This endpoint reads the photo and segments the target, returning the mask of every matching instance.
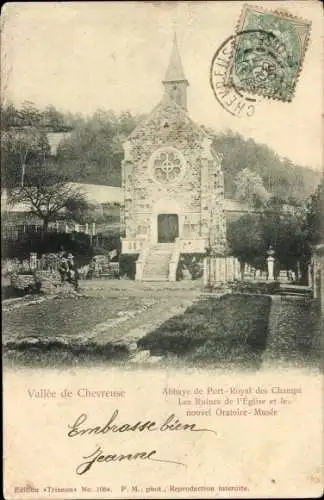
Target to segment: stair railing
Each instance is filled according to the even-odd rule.
[[[179,260],[181,251],[181,247],[180,238],[175,239],[175,243],[169,264],[169,281],[176,281],[176,274]]]
[[[136,262],[136,270],[135,279],[136,281],[140,281],[143,279],[143,275],[144,269],[149,253],[150,247],[148,243],[141,251],[139,256]]]

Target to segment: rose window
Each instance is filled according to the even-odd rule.
[[[175,149],[170,147],[171,148],[164,148],[155,152],[152,156],[150,160],[151,166],[151,172],[154,179],[155,180],[163,184],[167,184],[177,180],[181,177],[184,169],[185,164],[185,160],[181,153]]]

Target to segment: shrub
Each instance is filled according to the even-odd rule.
[[[261,294],[265,294],[272,295],[277,293],[280,289],[280,283],[276,281],[270,282],[254,282],[240,281],[236,281],[228,284],[229,287],[233,293],[238,293]]]
[[[190,275],[192,280],[200,279],[203,275],[203,264],[204,254],[198,253],[194,253],[186,254],[184,253],[180,255],[177,271],[177,280],[181,280],[183,276],[183,270],[187,270]]]
[[[94,238],[94,242],[93,249],[95,255],[106,255],[113,250],[116,250],[119,257],[121,250],[121,239],[119,230],[112,230],[104,233],[98,233]]]
[[[30,253],[35,253],[39,256],[45,254],[54,254],[63,248],[65,252],[71,252],[74,256],[77,267],[88,264],[94,254],[89,236],[83,233],[71,232],[73,233],[57,233],[53,232],[43,233],[39,233],[26,232],[22,239],[17,241],[3,240],[3,255],[7,258],[16,258],[20,260],[29,259]]]
[[[135,279],[136,269],[136,261],[138,258],[139,254],[134,254],[130,255],[124,254],[120,256],[119,265],[119,276],[122,277],[126,277],[133,280]]]

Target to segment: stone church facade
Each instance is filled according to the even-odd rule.
[[[208,247],[216,256],[224,254],[226,247],[226,226],[224,208],[224,184],[220,156],[212,147],[212,141],[205,131],[191,120],[187,111],[187,90],[189,83],[185,77],[176,40],[175,38],[170,61],[164,81],[164,94],[161,101],[149,115],[135,129],[124,144],[124,159],[122,165],[122,183],[124,195],[124,201],[121,211],[121,225],[125,236],[122,240],[122,254],[138,254],[136,265],[136,280],[175,280],[175,272],[181,254],[203,254]]]

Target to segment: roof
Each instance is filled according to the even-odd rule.
[[[165,80],[164,78],[163,83],[184,81],[188,83],[188,82],[185,76],[179,51],[177,43],[176,33],[174,36],[173,45],[171,56],[168,67],[166,73]]]
[[[189,123],[199,131],[203,137],[207,137],[210,138],[210,135],[199,125],[193,121],[185,110],[180,106],[165,92],[161,101],[153,109],[150,114],[143,119],[139,123],[126,139],[125,143],[126,142],[131,139],[136,137],[141,130],[154,119],[156,113],[167,106],[171,105],[178,114],[182,117],[185,122]]]

